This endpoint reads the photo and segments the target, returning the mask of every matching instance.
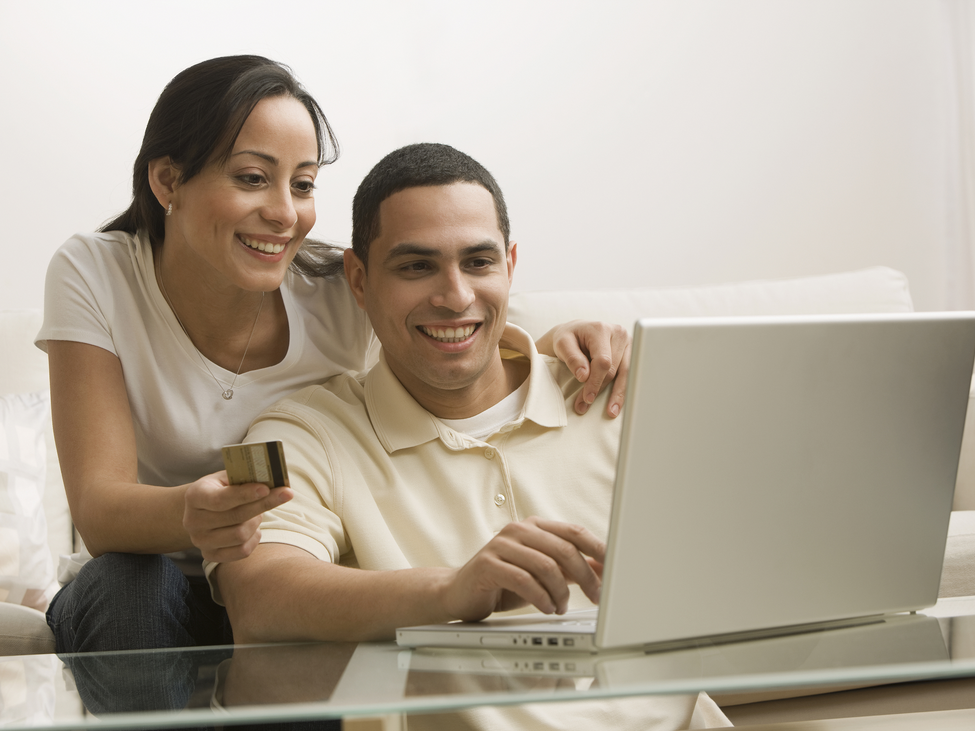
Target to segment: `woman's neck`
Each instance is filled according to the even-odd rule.
[[[227,283],[219,286],[199,273],[199,269],[173,263],[165,255],[163,246],[154,256],[155,276],[160,289],[179,323],[196,348],[210,361],[231,372],[244,372],[277,364],[286,355],[289,339],[288,320],[280,290],[266,293],[248,291]]]

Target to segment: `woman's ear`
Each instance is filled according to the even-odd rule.
[[[148,167],[148,177],[151,190],[162,207],[168,209],[172,202],[173,195],[179,182],[179,171],[168,156],[150,160]]]

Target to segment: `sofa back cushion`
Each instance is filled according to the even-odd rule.
[[[576,319],[598,320],[622,325],[631,330],[635,320],[644,317],[734,316],[769,315],[844,314],[882,312],[908,312],[913,310],[906,275],[886,267],[873,267],[852,272],[790,279],[757,281],[709,286],[513,293],[510,298],[507,318],[537,338],[557,324]]]

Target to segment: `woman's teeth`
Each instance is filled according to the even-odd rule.
[[[252,240],[242,236],[238,235],[241,241],[251,248],[270,254],[277,254],[283,251],[287,245],[284,244],[275,244],[267,242]]]
[[[476,325],[468,325],[463,327],[453,328],[431,328],[420,325],[420,329],[429,336],[439,341],[448,343],[461,342],[467,339],[476,329]]]

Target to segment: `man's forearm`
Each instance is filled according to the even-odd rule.
[[[369,571],[347,568],[321,561],[300,549],[280,544],[263,544],[247,559],[217,566],[215,579],[226,604],[237,643],[308,640],[359,641],[392,638],[397,627],[451,620],[443,610],[440,596],[453,571],[435,568],[394,571]]]

